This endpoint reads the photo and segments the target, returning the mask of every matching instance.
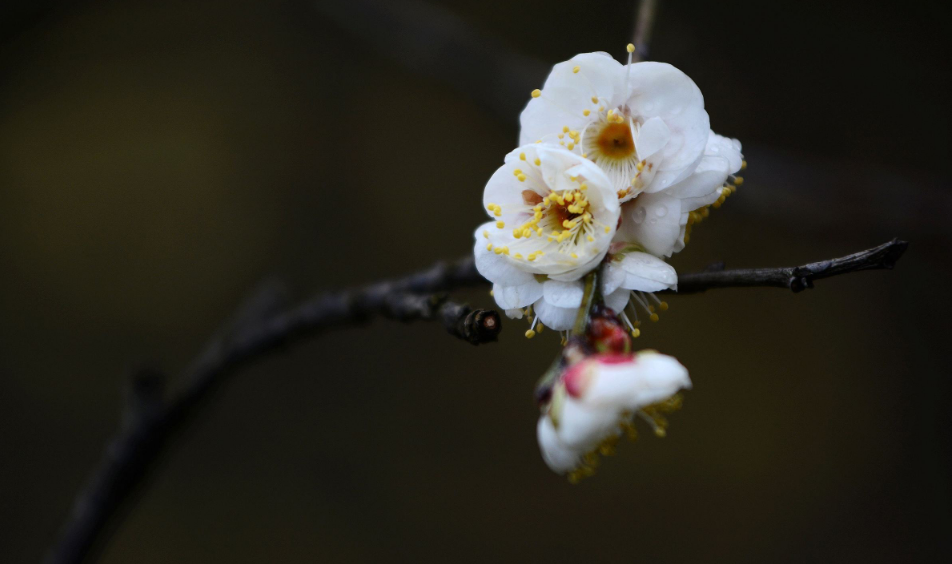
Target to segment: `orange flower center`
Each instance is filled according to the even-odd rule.
[[[598,136],[596,141],[602,155],[612,158],[624,158],[629,156],[635,152],[635,147],[631,131],[627,123],[609,123],[602,130]]]

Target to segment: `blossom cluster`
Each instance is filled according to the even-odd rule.
[[[700,89],[686,74],[664,62],[632,62],[630,45],[627,65],[604,53],[585,53],[555,65],[541,89],[533,91],[521,118],[520,146],[508,154],[485,188],[482,201],[490,219],[476,230],[474,251],[477,270],[492,283],[494,300],[512,318],[525,318],[531,323],[525,335],[531,338],[545,327],[563,332],[563,341],[568,343],[544,396],[538,434],[544,458],[552,469],[576,477],[592,469],[592,453],[610,450],[608,443],[631,426],[632,418],[641,413],[660,430],[656,414],[678,390],[691,386],[685,369],[672,358],[653,352],[630,353],[630,338],[640,336],[640,314],[654,321],[668,307],[654,293],[677,290],[677,272],[665,260],[684,248],[692,224],[707,216],[708,206],[719,206],[743,179],[734,176],[744,165],[740,142],[713,133]],[[613,327],[613,344],[591,336],[596,324],[590,312],[597,305]],[[585,281],[592,279],[598,287],[587,293]],[[621,345],[616,328],[624,334]]]

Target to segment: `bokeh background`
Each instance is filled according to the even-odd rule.
[[[526,342],[521,322],[507,322],[500,343],[477,348],[448,337],[436,325],[386,322],[324,335],[243,371],[174,448],[102,554],[103,563],[520,562],[943,562],[952,558],[949,347],[950,216],[947,9],[939,3],[741,3],[692,0],[661,5],[650,55],[687,71],[702,89],[715,131],[742,139],[750,166],[742,189],[698,228],[673,265],[686,272],[721,260],[734,267],[791,265],[846,254],[900,236],[912,244],[895,271],[861,273],[820,282],[816,289],[797,295],[774,289],[725,290],[668,299],[672,309],[639,342],[674,355],[690,368],[695,385],[665,440],[645,435],[577,487],[548,471],[537,452],[532,384],[560,348],[554,333]],[[621,57],[631,34],[634,4],[614,1],[486,0],[481,2],[121,1],[60,2],[12,0],[0,5],[0,561],[39,562],[118,422],[122,386],[131,369],[149,363],[176,375],[244,296],[264,278],[278,276],[296,297],[412,271],[471,251],[483,184],[517,140],[517,113],[552,65],[581,51],[607,50]],[[487,308],[492,299],[481,289],[460,296]]]

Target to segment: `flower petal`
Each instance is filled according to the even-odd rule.
[[[548,302],[543,298],[534,303],[534,310],[543,324],[552,329],[561,331],[571,329],[574,323],[577,313],[578,308],[565,308],[556,306]]]
[[[488,240],[482,234],[491,232],[496,229],[494,222],[489,222],[480,226],[475,233],[476,240],[474,249],[475,265],[479,273],[490,282],[511,286],[526,284],[535,281],[534,275],[519,268],[509,256],[501,254],[496,254],[492,251],[487,249]]]
[[[490,178],[484,189],[483,196],[484,209],[490,217],[510,223],[521,223],[531,215],[526,198],[526,191],[533,192],[541,198],[549,192],[537,167],[528,165],[537,158],[538,145],[532,145],[518,148],[506,155],[504,163]],[[488,207],[492,205],[498,205],[501,209],[501,216],[496,216]],[[525,180],[520,181],[516,170],[523,172]],[[524,154],[528,160],[524,161],[519,157]]]
[[[556,430],[558,439],[567,447],[584,453],[590,451],[609,435],[618,432],[617,428],[619,411],[608,408],[591,408],[586,403],[567,396],[560,415],[559,426]]]
[[[707,143],[705,151],[706,155],[723,157],[727,159],[729,163],[729,173],[733,174],[737,172],[741,169],[743,161],[742,148],[739,140],[725,137],[717,134],[711,131]]]
[[[583,110],[596,110],[599,104],[592,101],[593,96],[604,104],[614,106],[624,94],[624,67],[607,54],[599,52],[581,54],[554,66],[541,90],[541,96],[531,99],[520,117],[521,129],[520,144],[534,143],[550,134],[560,132],[564,126],[581,131],[590,119],[583,115]]]
[[[618,288],[617,290],[604,296],[605,305],[617,314],[622,312],[629,302],[631,290],[624,288]]]
[[[674,251],[680,232],[681,203],[679,199],[670,196],[663,192],[651,194],[642,194],[623,205],[621,225],[618,230],[617,241],[639,244],[650,253],[657,256],[670,256]]]
[[[542,456],[547,465],[554,471],[558,473],[564,473],[573,470],[579,465],[581,453],[569,448],[560,441],[553,423],[548,415],[541,415],[537,427],[537,436]]]
[[[603,269],[601,278],[603,295],[608,296],[617,290],[625,280],[626,274],[624,270],[613,261],[608,261]]]
[[[498,284],[493,284],[493,296],[498,306],[504,309],[512,309],[525,307],[535,302],[541,298],[543,293],[543,285],[533,279],[531,282],[519,285],[509,285],[505,286]]]
[[[682,212],[688,212],[710,204],[719,198],[721,189],[729,174],[729,162],[726,158],[705,156],[691,175],[666,191],[668,195],[682,199]]]
[[[619,260],[613,261],[613,265],[625,272],[625,279],[620,287],[627,289],[646,292],[656,292],[669,289],[676,289],[678,278],[676,271],[673,267],[657,257],[647,253],[639,252],[628,252]]]
[[[664,149],[665,157],[660,170],[680,170],[694,163],[704,151],[710,131],[709,117],[704,108],[703,96],[694,82],[680,70],[666,63],[642,62],[631,66],[629,80],[630,93],[628,104],[632,111],[646,120],[655,117],[660,117],[671,131],[671,137]]]
[[[635,141],[638,157],[643,160],[649,158],[663,148],[666,144],[671,136],[671,132],[663,119],[656,117],[652,117],[645,122],[641,127],[638,133],[638,137]]]
[[[652,351],[642,351],[637,354],[635,363],[639,371],[640,390],[637,395],[637,403],[638,407],[649,405],[667,399],[682,389],[690,389],[692,385],[686,368],[678,362],[675,358]]]
[[[522,319],[524,315],[524,310],[521,308],[512,308],[510,309],[505,309],[505,313],[508,318],[513,319]]]
[[[584,292],[584,286],[581,281],[569,282],[564,282],[552,280],[548,280],[542,284],[543,290],[543,296],[546,302],[559,307],[579,309],[582,301]]]

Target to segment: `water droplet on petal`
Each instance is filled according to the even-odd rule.
[[[655,213],[657,217],[662,218],[666,216],[668,212],[668,207],[664,205],[660,205],[655,208]]]
[[[637,224],[641,224],[645,220],[646,216],[646,211],[644,207],[639,207],[632,213],[632,220]]]

